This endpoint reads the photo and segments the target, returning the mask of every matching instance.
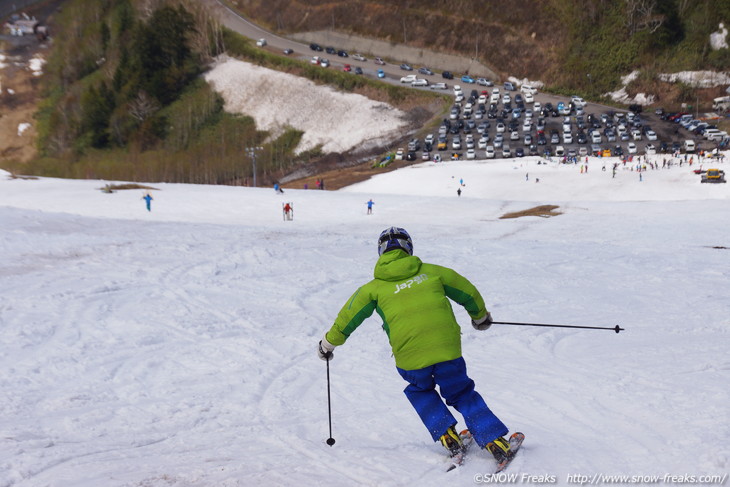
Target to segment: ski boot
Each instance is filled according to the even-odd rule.
[[[492,454],[497,462],[500,463],[504,461],[510,457],[511,451],[510,444],[508,440],[503,437],[499,437],[488,443],[485,448]]]
[[[443,446],[449,451],[452,457],[458,455],[464,451],[464,445],[462,440],[459,434],[455,430],[453,426],[448,428],[445,434],[440,437],[440,441]]]

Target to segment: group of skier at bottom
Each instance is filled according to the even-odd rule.
[[[374,279],[359,288],[343,306],[333,324],[318,345],[318,356],[323,360],[332,360],[335,347],[342,345],[356,328],[377,309],[383,320],[383,328],[388,336],[398,372],[408,383],[404,393],[435,441],[440,441],[452,457],[462,459],[467,445],[455,427],[457,422],[447,405],[454,407],[463,417],[471,436],[480,448],[488,450],[503,469],[520,446],[505,438],[509,430],[489,408],[482,397],[475,389],[474,381],[467,376],[466,365],[461,350],[460,327],[455,318],[449,299],[463,306],[471,317],[473,328],[486,331],[492,324],[492,319],[479,292],[471,282],[450,268],[422,262],[420,258],[413,255],[413,241],[404,228],[390,227],[382,232],[378,240],[378,258],[374,271]],[[434,388],[439,385],[440,395]]]

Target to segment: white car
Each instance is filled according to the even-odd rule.
[[[645,132],[647,139],[647,140],[652,141],[656,141],[657,139],[657,135],[655,131],[651,129],[650,129]]]
[[[600,144],[601,142],[601,133],[596,130],[594,130],[591,134],[591,142],[594,144]]]
[[[525,103],[534,103],[534,97],[532,93],[525,93],[523,97]]]
[[[572,134],[571,132],[564,132],[563,135],[563,143],[566,144],[571,144],[573,143],[573,139]]]
[[[642,140],[642,136],[641,131],[637,130],[639,129],[634,129],[631,131],[631,135],[634,141],[638,141]]]
[[[576,96],[575,95],[571,97],[571,101],[573,102],[576,107],[584,108],[587,104],[584,99],[580,98],[582,97]]]
[[[420,78],[416,78],[415,80],[411,82],[411,85],[415,87],[422,86],[428,86],[429,83],[427,79]]]
[[[320,66],[325,67],[331,66],[329,60],[325,58],[321,58],[320,61]]]
[[[449,86],[445,83],[441,82],[438,82],[431,85],[431,89],[447,89],[448,87]]]
[[[650,143],[646,145],[645,149],[645,153],[648,155],[655,155],[656,153],[656,149],[654,145]]]
[[[312,64],[318,65],[320,62],[320,57],[318,56],[313,56],[310,61],[311,65]]]
[[[627,150],[629,154],[636,154],[637,152],[637,147],[635,143],[633,142],[629,142],[627,146]]]
[[[352,54],[352,59],[363,62],[368,60],[365,57],[358,53],[357,53],[353,55]]]
[[[471,148],[467,150],[466,155],[466,159],[475,159],[476,157],[476,153],[475,149]]]
[[[478,147],[481,149],[486,149],[489,140],[487,136],[482,136],[478,141]]]
[[[487,159],[491,159],[495,157],[495,150],[493,146],[487,146],[485,152],[485,156]]]
[[[411,75],[407,75],[400,78],[400,82],[403,83],[413,83],[417,79],[416,75],[412,74]]]
[[[266,39],[262,38],[256,41],[256,45],[259,47],[263,47],[267,45],[267,43]]]
[[[534,102],[533,108],[534,112],[539,114],[542,108],[542,106],[540,102]]]
[[[404,149],[402,148],[398,148],[395,155],[395,160],[403,160],[404,156]]]

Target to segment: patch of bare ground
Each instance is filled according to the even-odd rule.
[[[126,183],[124,184],[108,184],[102,188],[100,188],[103,192],[110,193],[114,191],[121,190],[132,190],[136,189],[155,190],[159,190],[156,188],[144,185],[133,183]]]
[[[507,219],[523,217],[528,216],[536,216],[546,218],[559,215],[563,213],[555,211],[560,207],[555,205],[541,205],[529,209],[516,212],[507,213],[501,216],[500,219]]]

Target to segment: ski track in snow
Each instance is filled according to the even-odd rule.
[[[730,234],[722,216],[728,214],[728,185],[702,185],[688,167],[646,172],[642,183],[634,172],[621,170],[615,180],[592,159],[590,174],[580,174],[575,166],[543,165],[525,161],[427,164],[393,172],[340,191],[288,190],[281,196],[268,189],[159,184],[149,214],[137,190],[102,194],[103,181],[11,180],[0,172],[0,327],[0,487],[186,487],[270,485],[474,485],[475,475],[492,472],[493,462],[475,448],[462,468],[447,475],[444,449],[432,441],[406,399],[377,315],[365,322],[336,353],[330,365],[334,447],[324,444],[328,436],[326,370],[314,347],[352,292],[371,278],[378,232],[393,223],[409,229],[421,259],[455,268],[477,284],[496,320],[625,327],[626,332],[498,326],[477,333],[460,307],[454,309],[463,329],[463,352],[472,378],[492,409],[511,429],[526,432],[526,442],[508,473],[555,476],[557,485],[567,485],[568,474],[689,475],[722,474],[728,472],[728,427],[730,252],[710,246],[730,246]],[[563,215],[500,220],[502,214],[538,204],[558,204]],[[296,202],[295,221],[281,221],[281,201]],[[365,202],[372,197],[376,203],[373,216],[365,215]],[[462,176],[466,185],[460,199],[454,194]],[[694,457],[687,449],[700,443],[704,448]],[[525,181],[525,171],[542,182]]]

